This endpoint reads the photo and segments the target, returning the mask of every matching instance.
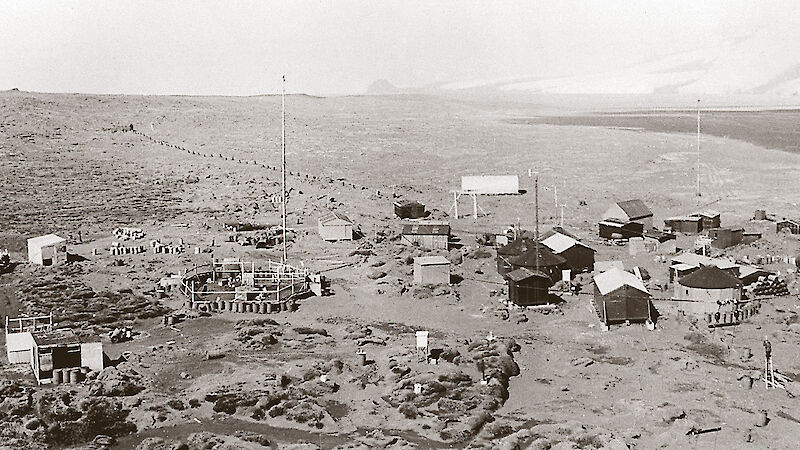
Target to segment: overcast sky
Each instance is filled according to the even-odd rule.
[[[279,91],[281,74],[286,74],[289,91],[317,94],[362,93],[375,79],[386,79],[398,86],[417,87],[439,82],[526,76],[553,76],[589,73],[634,64],[652,57],[750,33],[778,22],[797,24],[794,2],[722,1],[565,1],[475,2],[407,1],[244,1],[232,2],[176,1],[8,1],[0,3],[0,90],[14,87],[35,91],[148,94],[201,94],[246,95]]]

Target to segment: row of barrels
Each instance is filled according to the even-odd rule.
[[[296,311],[298,306],[297,302],[293,299],[289,299],[281,302],[254,302],[223,300],[186,302],[191,309],[196,309],[203,312],[224,312],[249,313],[258,313],[263,314],[276,313],[290,311]]]
[[[706,323],[711,327],[737,324],[744,320],[746,320],[758,313],[760,305],[757,304],[734,311],[710,313],[706,313]]]
[[[51,379],[53,384],[76,384],[84,380],[89,370],[86,366],[81,368],[71,368],[53,369]]]

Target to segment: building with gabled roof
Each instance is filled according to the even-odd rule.
[[[508,260],[512,271],[523,267],[534,271],[538,270],[544,273],[554,282],[560,281],[562,277],[562,270],[567,268],[567,260],[561,256],[555,254],[547,247],[541,243],[535,243],[527,247],[520,255],[511,257]]]
[[[27,240],[28,254],[28,260],[32,263],[46,266],[63,264],[67,262],[68,258],[67,254],[66,239],[54,234],[47,234],[47,235],[31,238]]]
[[[594,292],[594,306],[601,321],[606,325],[617,323],[652,321],[654,315],[651,303],[651,296],[641,279],[635,274],[616,268],[612,268],[593,277],[595,287]]]
[[[523,236],[513,240],[507,244],[498,248],[497,249],[497,272],[501,275],[505,275],[512,270],[509,260],[512,258],[520,255],[535,245],[535,239]]]
[[[451,230],[449,223],[445,222],[424,222],[408,223],[403,225],[401,237],[401,243],[408,245],[414,245],[429,249],[448,249]]]
[[[792,234],[800,234],[800,220],[788,219],[784,219],[776,222],[776,232],[780,233],[781,231],[785,230]]]
[[[318,219],[318,231],[321,238],[326,241],[352,240],[354,223],[345,215],[337,212],[330,211]]]
[[[546,274],[541,271],[537,271],[522,267],[508,273],[506,277],[508,285],[508,290],[509,300],[520,306],[541,305],[551,303],[551,299],[555,298],[549,294],[549,288],[553,285],[553,281]]]
[[[653,228],[653,213],[641,199],[632,199],[631,200],[621,201],[617,202],[606,211],[603,216],[603,220],[614,219],[624,222],[634,222],[642,224],[645,229]]]
[[[540,240],[544,241],[548,238],[556,234],[561,234],[581,242],[581,240],[579,237],[571,233],[562,227],[558,226],[555,226],[550,229],[544,232],[540,236]]]
[[[559,232],[555,232],[551,235],[540,242],[550,249],[553,253],[562,257],[566,260],[566,266],[574,273],[578,273],[586,271],[592,271],[594,267],[594,256],[596,251],[574,238]]]

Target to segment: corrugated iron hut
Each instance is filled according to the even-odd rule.
[[[678,232],[688,234],[695,234],[701,232],[703,229],[703,218],[696,216],[686,216],[682,217],[675,217],[664,219],[665,226],[674,232]]]
[[[562,277],[562,270],[568,268],[566,259],[561,256],[555,254],[548,248],[540,242],[537,246],[535,243],[525,249],[522,254],[508,258],[512,271],[521,268],[526,268],[532,271],[536,271],[538,265],[538,270],[544,273],[554,282],[560,281]]]
[[[401,243],[408,245],[415,245],[429,249],[443,249],[447,250],[449,248],[450,228],[449,224],[445,222],[429,222],[425,223],[418,223],[404,224],[401,237]]]
[[[508,273],[507,276],[509,300],[520,306],[540,305],[549,303],[551,297],[548,291],[553,284],[553,281],[546,274],[525,268],[519,268]]]
[[[542,244],[549,248],[553,253],[562,257],[566,260],[566,264],[572,273],[578,273],[586,271],[592,271],[594,267],[594,256],[596,251],[574,238],[558,232],[556,232],[542,241]]]
[[[696,217],[700,217],[702,220],[702,229],[705,230],[713,228],[719,228],[721,225],[721,214],[718,212],[709,210],[690,214],[690,216]]]
[[[701,268],[679,279],[675,285],[674,298],[682,311],[694,313],[714,313],[719,311],[719,305],[726,303],[737,302],[741,300],[742,282],[735,276],[715,266],[711,265]]]
[[[603,220],[614,219],[623,222],[635,222],[643,225],[644,229],[648,229],[653,228],[653,213],[641,199],[633,199],[631,200],[617,202],[606,211],[603,216]]]
[[[326,241],[351,240],[353,239],[353,222],[345,215],[335,212],[329,212],[318,219],[318,231],[321,238]]]
[[[413,274],[414,284],[450,284],[450,261],[442,256],[425,256],[414,258],[414,270]]]
[[[617,268],[613,268],[594,276],[594,306],[601,321],[606,324],[621,323],[628,321],[633,322],[642,322],[653,319],[651,297],[640,277]]]
[[[42,236],[28,239],[27,241],[29,262],[46,266],[63,264],[67,262],[67,253],[66,240],[54,234],[50,234]]]
[[[606,239],[629,239],[633,237],[641,237],[644,232],[644,225],[637,222],[627,222],[614,219],[608,219],[599,222],[599,237]]]
[[[394,202],[394,212],[396,216],[402,219],[417,219],[425,216],[425,205],[417,201],[402,201],[400,202]]]
[[[776,222],[776,232],[780,233],[780,232],[787,229],[789,233],[794,234],[800,234],[800,220],[786,219]]]

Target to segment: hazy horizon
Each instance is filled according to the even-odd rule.
[[[382,78],[399,87],[418,88],[437,84],[540,77],[544,78],[586,76],[646,62],[667,55],[714,46],[774,28],[778,36],[793,32],[795,8],[787,2],[764,5],[741,1],[689,2],[612,2],[594,1],[477,3],[473,2],[372,2],[354,1],[253,2],[224,3],[173,1],[149,1],[121,4],[92,1],[58,2],[21,2],[8,2],[0,6],[0,30],[4,63],[0,68],[0,90],[15,88],[28,91],[115,94],[216,95],[242,96],[279,93],[281,75],[286,74],[288,92],[316,95],[360,94],[374,81]]]

